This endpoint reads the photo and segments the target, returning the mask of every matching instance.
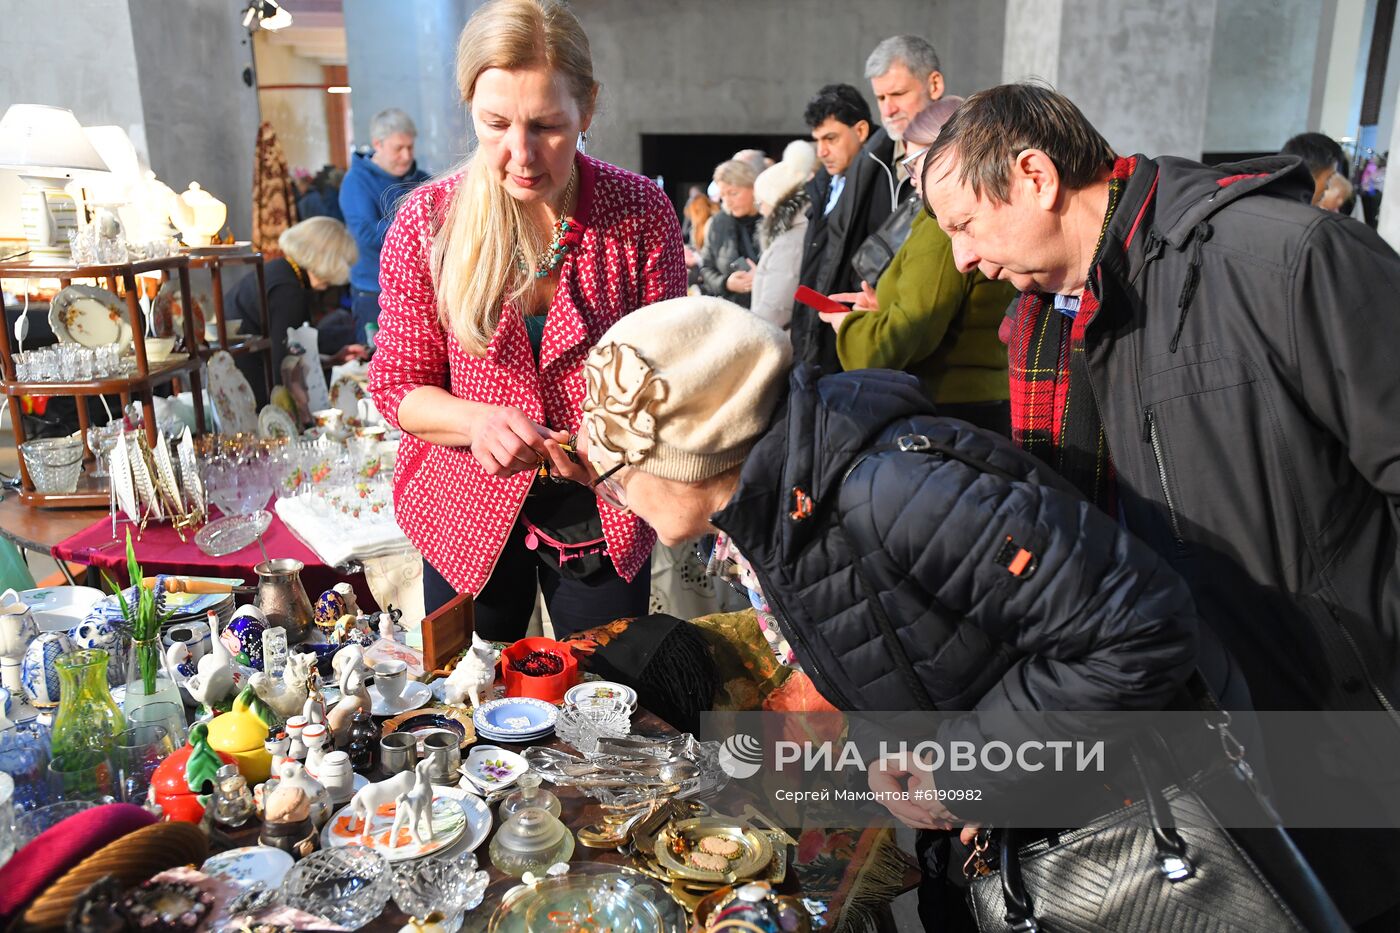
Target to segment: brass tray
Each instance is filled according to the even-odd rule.
[[[655,855],[660,867],[674,878],[695,881],[730,884],[754,877],[767,869],[773,858],[773,847],[769,836],[736,822],[715,817],[703,817],[674,822],[658,835],[655,845]],[[683,836],[697,846],[700,839],[707,836],[715,836],[735,841],[741,846],[741,853],[730,861],[727,872],[701,869],[687,863],[671,852],[671,842],[678,836]]]

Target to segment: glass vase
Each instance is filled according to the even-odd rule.
[[[51,730],[52,757],[94,750],[106,754],[111,750],[116,739],[127,727],[125,717],[111,695],[107,681],[108,653],[101,649],[85,649],[61,655],[54,662],[60,681],[60,703]]]
[[[168,728],[175,742],[182,744],[186,724],[183,715],[184,706],[178,679],[167,658],[160,637],[132,640],[127,652],[126,687],[123,708],[128,716],[140,722],[148,722],[150,718],[138,715],[139,708],[158,703],[170,703],[179,713],[180,723],[170,723]]]

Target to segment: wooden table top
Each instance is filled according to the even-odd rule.
[[[0,504],[0,534],[25,549],[50,553],[54,545],[81,531],[109,513],[106,508],[51,509],[31,507],[23,504],[17,491],[6,490]]]

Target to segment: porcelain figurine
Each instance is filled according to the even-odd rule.
[[[259,843],[280,849],[299,859],[311,854],[317,847],[317,834],[310,797],[300,786],[280,785],[267,794],[264,809],[264,823],[259,835]]]
[[[390,848],[398,847],[400,827],[406,825],[411,839],[415,845],[422,846],[434,839],[432,811],[433,803],[433,788],[428,774],[430,763],[426,760],[419,762],[414,772],[415,780],[411,789],[395,797],[395,818],[390,833]],[[426,822],[426,831],[422,826]]]
[[[332,810],[331,799],[325,787],[307,773],[302,763],[288,759],[281,764],[269,782],[269,788],[265,793],[265,800],[270,800],[275,790],[285,786],[293,786],[303,790],[311,803],[311,817],[319,829],[330,817]]]
[[[309,723],[302,732],[302,739],[307,751],[304,766],[308,775],[319,780],[321,762],[326,752],[329,739],[329,732],[325,724],[315,723]]]
[[[238,687],[233,660],[219,632],[217,614],[211,611],[208,615],[211,638],[209,651],[196,662],[194,675],[186,680],[184,686],[188,693],[204,706],[207,713],[212,714],[216,707],[222,706]]]
[[[167,646],[165,650],[166,658],[172,671],[180,678],[182,683],[195,675],[197,670],[193,653],[188,644],[182,641],[174,641]]]
[[[469,698],[471,707],[478,707],[483,701],[491,698],[496,678],[497,652],[474,631],[471,648],[461,658],[444,685],[444,700],[450,705],[464,705],[464,701]]]
[[[286,719],[301,713],[309,694],[309,684],[316,666],[316,656],[311,653],[297,653],[289,655],[286,666],[279,679],[263,671],[255,674],[248,680],[258,695],[282,717]]]
[[[289,746],[286,756],[293,760],[303,760],[306,755],[306,747],[302,740],[302,732],[308,723],[303,716],[298,715],[286,719],[286,729],[289,735]]]
[[[69,638],[76,649],[95,648],[113,652],[121,646],[121,635],[114,625],[101,616],[90,616],[69,631]]]
[[[264,746],[270,757],[271,773],[276,773],[281,763],[290,759],[288,754],[292,739],[286,730],[279,730],[270,734],[264,742]]]
[[[360,667],[347,667],[338,684],[341,692],[341,699],[328,714],[327,723],[333,736],[336,747],[345,749],[350,742],[354,716],[359,711],[371,711],[372,703],[366,684],[366,672]]]
[[[332,660],[332,669],[338,685],[347,669],[354,668],[367,675],[367,666],[364,660],[364,650],[363,646],[352,644],[340,648],[335,654]]]
[[[223,634],[222,639],[225,647],[236,656],[236,660],[261,671],[263,666],[262,643],[262,636],[268,624],[263,612],[250,604],[237,610]]]
[[[372,819],[380,807],[393,803],[398,797],[411,789],[417,779],[417,770],[405,770],[385,780],[367,785],[356,792],[351,802],[350,814],[351,818],[347,829],[352,832],[358,830],[362,839],[368,838]]]
[[[60,695],[60,686],[58,673],[54,663],[59,656],[74,650],[67,632],[42,632],[31,641],[23,656],[21,675],[24,691],[32,705],[39,708],[51,708],[58,706]]]

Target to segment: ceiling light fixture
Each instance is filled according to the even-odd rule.
[[[257,27],[271,31],[276,31],[293,25],[292,14],[273,0],[250,0],[244,11],[242,21],[244,28],[252,30]]]

